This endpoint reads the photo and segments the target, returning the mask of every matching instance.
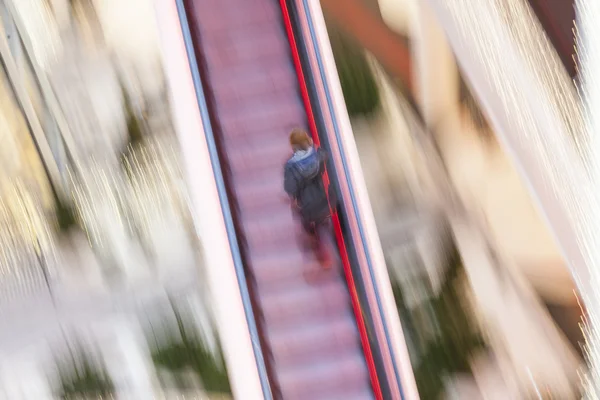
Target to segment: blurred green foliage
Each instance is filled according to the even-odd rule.
[[[143,135],[141,123],[135,112],[129,95],[123,84],[121,84],[121,89],[124,109],[127,125],[128,141],[128,145],[133,145],[142,141]]]
[[[76,356],[71,350],[69,361],[58,363],[58,369],[60,384],[58,392],[58,397],[62,399],[81,399],[106,398],[113,393],[114,389],[113,383],[104,369],[97,366],[92,363],[88,354],[80,350]]]
[[[446,278],[441,289],[436,296],[429,299],[429,304],[419,306],[431,309],[438,329],[437,336],[420,348],[417,365],[413,366],[418,389],[421,400],[439,400],[444,392],[444,378],[459,373],[471,373],[470,362],[474,354],[485,349],[486,344],[479,332],[473,327],[471,319],[464,307],[464,300],[459,291],[464,269],[457,249],[453,247],[448,258],[448,266]],[[419,333],[411,316],[411,312],[405,306],[401,289],[398,284],[393,284],[393,291],[397,307],[409,334],[413,337]]]
[[[346,105],[348,112],[351,117],[364,117],[372,115],[378,108],[380,104],[380,95],[378,86],[364,50],[350,39],[346,37],[341,33],[332,30],[330,37],[333,53]]]
[[[485,135],[489,138],[495,137],[493,131],[485,115],[480,106],[479,102],[473,94],[469,86],[462,73],[459,72],[459,79],[460,87],[459,85],[460,102],[463,107],[467,110],[475,127],[481,135]]]
[[[172,332],[165,345],[157,346],[152,352],[152,358],[155,364],[168,370],[173,372],[180,386],[185,386],[185,384],[181,379],[181,373],[187,369],[191,369],[201,381],[204,389],[208,392],[231,394],[230,384],[221,350],[219,349],[217,357],[208,349],[197,335],[191,334],[185,326],[180,313],[174,309],[177,322],[177,332]]]
[[[61,233],[67,233],[73,228],[77,225],[77,221],[76,214],[72,206],[66,203],[59,197],[55,191],[53,191],[54,203],[55,209],[54,209],[56,221],[58,226],[58,231]]]

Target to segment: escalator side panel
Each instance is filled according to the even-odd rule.
[[[374,332],[373,316],[366,299],[366,288],[365,283],[360,276],[360,268],[355,240],[347,228],[348,215],[346,211],[347,206],[342,196],[336,196],[339,203],[333,220],[338,246],[341,250],[343,266],[358,327],[365,356],[376,398],[393,398],[387,380],[383,358],[380,352],[380,345]],[[318,93],[318,88],[314,77],[319,73],[311,68],[309,48],[313,44],[311,38],[301,40],[306,26],[302,27],[299,6],[295,0],[280,0],[288,34],[300,80],[299,84],[302,92],[314,140],[328,150],[329,154],[335,154],[329,141],[324,115],[327,111],[327,104],[320,104]],[[325,180],[334,189],[332,193],[340,193],[340,176],[333,163],[329,163]],[[318,110],[315,114],[311,110]]]
[[[222,129],[220,121],[216,118],[216,108],[231,99],[236,100],[236,88],[232,85],[218,92],[219,96],[215,96],[215,91],[209,86],[206,78],[208,74],[208,66],[205,58],[201,56],[205,52],[199,39],[202,35],[223,30],[222,18],[217,14],[215,18],[200,22],[196,16],[198,5],[196,1],[183,1],[192,39],[196,63],[201,75],[202,87],[216,146],[227,197],[234,227],[240,249],[240,254],[251,305],[256,323],[259,342],[267,374],[269,378],[274,375],[269,347],[266,341],[264,329],[261,323],[262,317],[262,311],[257,303],[256,284],[255,277],[247,267],[247,259],[246,254],[243,250],[245,243],[245,239],[236,233],[240,231],[239,206],[236,200],[235,192],[231,185],[231,166],[229,162],[221,162],[229,158],[224,151]],[[277,383],[269,379],[269,392],[265,394],[266,398],[281,399],[281,394]],[[241,84],[238,90],[250,93],[258,87],[255,81],[250,80],[248,85]],[[263,22],[266,15],[255,15],[256,22]]]
[[[404,354],[402,334],[398,335],[394,327],[390,327],[389,312],[385,309],[391,305],[380,291],[379,285],[389,281],[379,281],[375,269],[383,270],[387,277],[387,268],[372,258],[371,252],[377,252],[368,236],[378,233],[366,228],[363,213],[368,204],[357,200],[356,185],[360,186],[361,174],[352,174],[347,151],[354,146],[353,139],[343,136],[352,133],[349,121],[345,124],[343,120],[346,113],[341,92],[338,99],[340,103],[336,105],[336,97],[330,86],[338,80],[333,59],[328,62],[326,53],[330,52],[326,28],[324,24],[318,2],[303,0],[288,0],[297,21],[298,36],[303,35],[303,68],[312,73],[307,73],[307,81],[313,104],[323,110],[319,113],[322,136],[322,142],[330,151],[333,156],[332,169],[333,184],[337,187],[341,204],[339,212],[342,230],[346,242],[352,244],[349,249],[349,255],[351,259],[351,273],[354,277],[353,282],[364,318],[384,398],[414,398],[414,390],[405,391],[405,385],[411,386],[410,381],[414,381],[410,360]],[[400,379],[400,369],[403,373],[403,380]]]
[[[239,238],[245,266],[254,299],[253,307],[262,332],[262,345],[266,359],[270,359],[269,372],[274,397],[289,399],[347,398],[368,399],[373,397],[347,290],[341,277],[331,274],[312,284],[306,283],[305,272],[318,268],[311,255],[306,254],[298,242],[298,225],[292,216],[282,188],[283,165],[290,154],[287,148],[287,134],[292,127],[306,125],[306,114],[302,104],[278,5],[273,0],[197,0],[188,2],[188,14],[196,23],[195,35],[197,59],[204,66],[202,75],[211,106],[211,117],[225,173],[236,222],[236,232]]]

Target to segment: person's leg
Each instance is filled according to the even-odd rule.
[[[300,240],[305,250],[310,251],[314,250],[317,241],[316,236],[315,225],[313,222],[302,219],[301,218],[301,222],[303,233]]]
[[[335,241],[330,218],[328,218],[315,225],[315,234],[317,241],[317,257],[323,266],[330,267],[337,261],[337,247]]]
[[[303,219],[302,221],[302,225],[304,230],[308,235],[313,236],[315,235],[315,223],[311,221],[308,221]]]

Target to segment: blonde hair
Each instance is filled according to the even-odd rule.
[[[312,138],[309,135],[304,129],[296,128],[291,131],[289,138],[290,144],[294,150],[298,150],[296,149],[306,150],[312,146],[313,144]]]

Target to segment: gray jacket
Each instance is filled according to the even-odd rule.
[[[297,150],[290,159],[286,162],[284,170],[284,189],[289,196],[296,200],[300,208],[300,212],[303,219],[307,222],[316,222],[330,215],[330,209],[322,178],[324,172],[327,155],[322,149],[316,150],[312,147],[307,150]]]

